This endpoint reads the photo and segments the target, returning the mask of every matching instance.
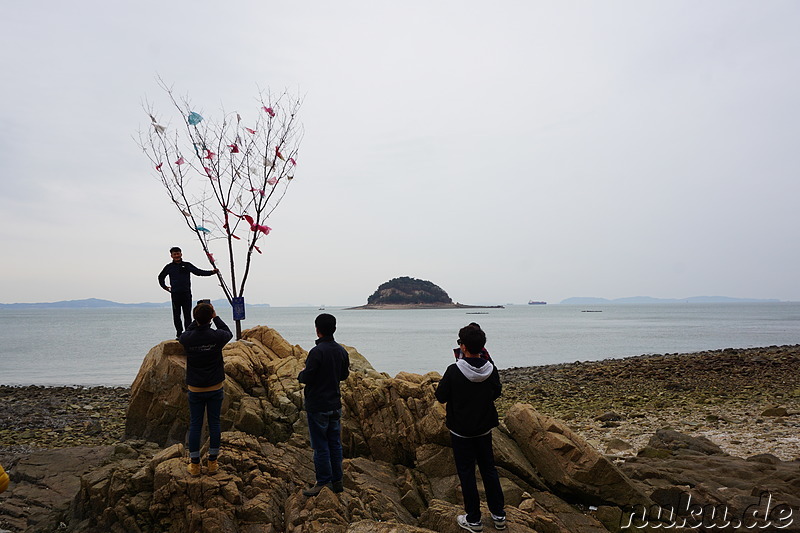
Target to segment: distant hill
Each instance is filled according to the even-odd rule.
[[[407,305],[430,304],[453,304],[452,300],[442,288],[432,282],[405,276],[392,279],[380,285],[372,295],[368,297],[367,305]]]
[[[781,301],[776,299],[760,299],[734,298],[722,296],[699,296],[677,299],[671,299],[657,298],[646,296],[610,299],[591,297],[576,297],[568,298],[560,302],[562,304],[581,305],[602,304],[606,305],[613,304],[649,304],[672,303],[775,303]]]
[[[14,303],[6,304],[0,303],[0,309],[59,309],[64,308],[73,309],[96,308],[156,308],[171,307],[170,301],[157,303],[135,303],[129,304],[94,298],[87,299],[51,302],[29,303]],[[215,307],[231,307],[225,298],[212,301]],[[247,307],[269,307],[269,304],[247,304]]]
[[[367,305],[346,309],[458,309],[481,308],[503,308],[499,305],[487,306],[467,305],[453,302],[447,293],[439,286],[429,281],[404,276],[392,279],[380,285],[373,294],[368,297]]]

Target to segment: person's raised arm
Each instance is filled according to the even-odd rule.
[[[218,269],[208,270],[204,270],[200,269],[192,264],[187,262],[183,262],[187,267],[191,273],[200,276],[210,276],[216,274],[218,271]]]

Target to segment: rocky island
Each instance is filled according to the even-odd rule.
[[[503,308],[503,306],[483,306],[467,305],[452,301],[447,292],[437,285],[429,281],[404,276],[389,280],[380,285],[373,294],[369,296],[366,305],[348,309],[430,309],[485,308]]]

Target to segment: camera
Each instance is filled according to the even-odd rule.
[[[197,305],[202,304],[211,304],[211,300],[209,299],[201,299],[197,301]]]

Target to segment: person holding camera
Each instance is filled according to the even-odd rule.
[[[456,521],[461,528],[475,533],[483,531],[475,468],[477,464],[480,471],[494,528],[499,530],[506,529],[506,514],[504,508],[504,497],[493,456],[492,429],[500,424],[494,401],[500,396],[502,388],[498,371],[485,351],[486,335],[477,323],[472,323],[459,330],[458,346],[463,357],[459,358],[456,352],[456,362],[448,366],[435,391],[435,397],[441,403],[446,403],[446,425],[450,432],[455,464],[461,486],[466,514],[458,515]]]
[[[191,291],[191,274],[202,276],[210,276],[220,272],[216,268],[212,270],[202,270],[190,263],[182,260],[182,250],[178,247],[171,247],[170,252],[172,261],[163,268],[158,277],[159,285],[171,294],[171,298],[174,324],[176,329],[176,338],[180,337],[185,328],[188,329],[191,319],[192,296]],[[170,286],[166,285],[165,280],[169,276]],[[183,314],[183,323],[180,319]]]
[[[188,467],[189,473],[194,476],[200,475],[200,443],[203,420],[207,417],[210,442],[208,452],[207,473],[212,474],[218,470],[217,460],[221,441],[221,426],[220,417],[224,394],[223,386],[225,378],[222,348],[234,336],[229,328],[216,313],[211,303],[207,301],[200,301],[193,311],[194,320],[180,336],[179,341],[184,347],[187,359],[186,364],[186,379],[190,417],[188,440],[190,460]],[[216,329],[211,328],[212,321]]]

